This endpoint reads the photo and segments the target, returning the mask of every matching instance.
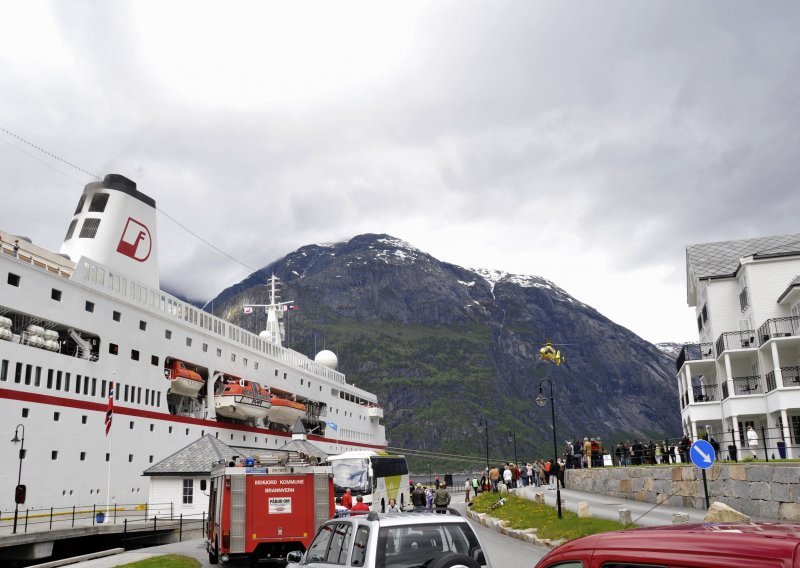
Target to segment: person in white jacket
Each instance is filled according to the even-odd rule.
[[[758,436],[752,426],[748,426],[746,435],[747,435],[748,444],[754,458],[758,457],[757,456],[758,442]]]

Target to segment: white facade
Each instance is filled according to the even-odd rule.
[[[148,504],[151,509],[151,515],[165,517],[202,520],[208,514],[208,486],[209,474],[201,476],[154,476],[150,479]]]
[[[693,440],[706,433],[720,442],[723,458],[729,457],[729,446],[736,446],[738,459],[753,457],[745,432],[752,425],[758,435],[758,444],[755,448],[757,459],[779,459],[782,453],[789,458],[800,456],[800,277],[800,234],[788,236],[695,245],[687,248],[687,297],[689,305],[695,307],[699,333],[699,343],[685,345],[677,361],[677,373],[683,429]]]

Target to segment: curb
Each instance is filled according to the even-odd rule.
[[[472,520],[479,523],[483,526],[507,536],[521,540],[530,544],[554,548],[566,541],[564,540],[552,540],[540,538],[537,536],[535,528],[525,529],[513,529],[508,526],[510,522],[497,519],[485,513],[479,513],[466,509],[466,516]]]

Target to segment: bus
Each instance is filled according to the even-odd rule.
[[[340,498],[349,487],[354,498],[359,495],[363,496],[363,501],[370,506],[372,511],[385,512],[389,499],[395,499],[397,504],[402,508],[406,505],[409,483],[408,465],[405,457],[401,455],[385,455],[372,451],[352,451],[328,457],[332,466],[335,495]]]

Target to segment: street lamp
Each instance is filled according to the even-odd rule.
[[[539,393],[535,400],[536,404],[541,407],[545,406],[547,402],[547,398],[543,394],[543,383],[547,383],[550,388],[550,395],[552,422],[554,455],[554,465],[556,465],[558,460],[555,413],[554,406],[554,396],[552,383],[549,379],[545,378],[540,381],[539,389]],[[562,519],[562,513],[560,493],[560,487],[558,479],[556,479],[556,493],[558,518]]]
[[[485,432],[486,448],[486,475],[488,480],[489,464],[489,431],[488,420],[482,416],[477,426],[478,432]]]
[[[512,431],[508,433],[508,440],[511,444],[513,440],[514,460],[514,465],[517,466],[519,465],[517,459],[517,453],[516,436],[514,431]]]
[[[16,534],[18,520],[19,504],[25,502],[25,488],[21,484],[21,479],[22,461],[25,457],[24,440],[24,424],[18,424],[15,429],[14,437],[12,438],[11,442],[16,444],[21,442],[21,446],[19,452],[19,464],[18,483],[15,492],[15,508],[13,528],[12,534]],[[22,434],[21,439],[18,434],[20,429],[22,429]]]

